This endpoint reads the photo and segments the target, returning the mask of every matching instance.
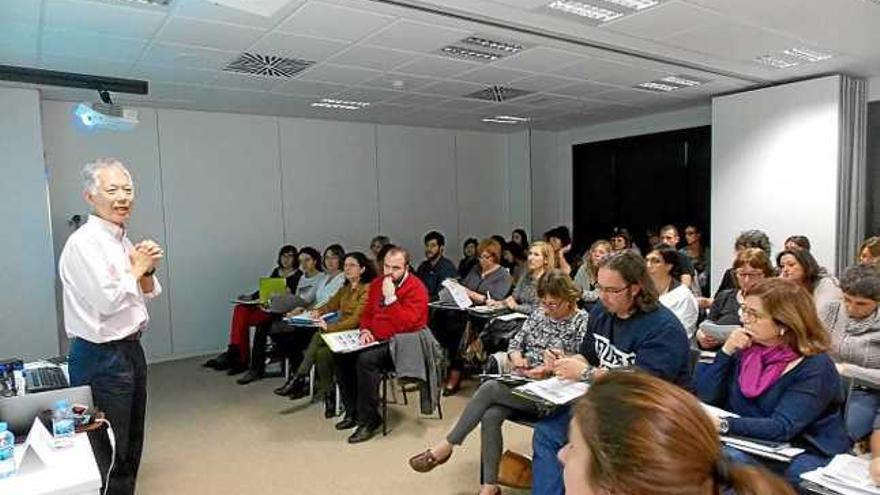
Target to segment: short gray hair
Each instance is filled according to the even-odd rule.
[[[88,163],[82,168],[83,192],[96,193],[98,185],[98,179],[97,174],[102,170],[112,168],[120,168],[131,180],[132,177],[130,173],[120,160],[113,158],[97,158],[94,162]]]
[[[841,291],[851,296],[860,297],[876,301],[880,301],[880,272],[874,265],[855,265],[847,268],[841,277],[840,282]]]

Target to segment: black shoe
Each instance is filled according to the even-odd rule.
[[[331,390],[325,393],[324,398],[324,417],[328,419],[336,416],[336,397],[335,390]]]
[[[381,427],[380,423],[372,426],[364,425],[358,426],[354,433],[347,439],[348,443],[352,444],[364,442],[369,440],[378,433]]]
[[[245,385],[258,380],[262,379],[263,377],[262,373],[257,372],[253,370],[249,370],[246,374],[237,380],[236,379],[237,383],[241,385]]]
[[[310,387],[309,380],[307,376],[303,376],[300,380],[293,384],[292,389],[288,395],[291,400],[294,400],[306,397],[310,394]]]
[[[302,381],[306,377],[299,375],[293,375],[281,386],[273,390],[273,393],[280,396],[287,396],[291,394],[298,386],[298,382]]]
[[[227,355],[225,352],[220,354],[215,357],[210,359],[203,363],[203,367],[218,369],[218,366],[221,366],[223,362],[227,360]]]
[[[235,375],[240,374],[250,369],[248,365],[244,364],[232,363],[227,371],[227,375],[231,376]]]
[[[357,421],[353,418],[346,416],[344,419],[334,425],[335,429],[341,431],[346,430],[357,427]]]

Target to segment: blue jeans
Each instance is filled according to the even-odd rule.
[[[801,482],[800,475],[805,473],[827,465],[833,458],[806,452],[795,457],[790,463],[786,463],[758,457],[725,445],[723,451],[727,458],[734,463],[737,463],[761,466],[782,477],[797,491],[804,493],[811,493],[805,492],[799,488]]]
[[[880,412],[880,393],[873,391],[858,389],[853,389],[848,398],[846,408],[846,427],[851,439],[855,442],[871,434],[878,426],[878,412]]]
[[[133,495],[143,447],[145,411],[147,396],[147,368],[143,351],[138,340],[120,341],[103,344],[95,344],[76,337],[71,343],[69,355],[69,373],[71,386],[90,385],[95,407],[104,413],[112,426],[116,441],[115,463],[109,479],[108,493],[115,495]],[[105,429],[98,433],[90,433],[89,438],[102,475],[109,470],[112,452]]]
[[[532,495],[563,495],[565,491],[564,487],[562,466],[557,457],[557,452],[568,442],[568,430],[571,417],[571,408],[566,406],[560,408],[552,414],[535,424],[533,436],[533,452],[532,473],[533,477],[532,490]]]

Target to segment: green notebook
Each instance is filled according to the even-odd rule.
[[[268,304],[270,298],[276,295],[283,294],[287,292],[286,278],[275,278],[265,277],[260,279],[259,284],[259,299],[262,304]]]

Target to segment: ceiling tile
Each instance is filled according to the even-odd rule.
[[[370,46],[355,45],[344,52],[333,57],[330,62],[343,65],[362,67],[376,70],[387,71],[391,70],[400,65],[421,56],[421,54],[410,52]]]
[[[397,82],[402,83],[399,87],[400,90],[407,91],[418,91],[420,88],[438,81],[434,78],[415,76],[406,74],[390,73],[385,73],[379,78],[365,82],[363,85],[372,87],[398,89]]]
[[[90,32],[48,29],[43,29],[41,43],[42,51],[41,56],[50,55],[57,55],[88,58],[126,61],[130,63],[139,58],[146,44],[146,40],[131,39],[114,37],[94,34]]]
[[[619,63],[596,58],[592,58],[583,62],[560,69],[556,73],[564,76],[599,82],[624,86],[629,86],[641,82],[649,81],[667,74]]]
[[[157,35],[155,39],[162,42],[170,42],[226,50],[242,51],[251,45],[264,33],[264,29],[246,27],[234,24],[203,21],[181,17],[171,17]]]
[[[415,93],[407,93],[399,97],[387,100],[387,103],[392,103],[396,105],[401,105],[415,107],[428,106],[436,103],[443,98],[434,95],[430,95]]]
[[[471,82],[489,85],[507,85],[512,81],[526,77],[533,74],[526,72],[487,65],[455,76],[455,79],[463,81]]]
[[[337,84],[356,85],[366,81],[374,79],[380,76],[382,72],[361,68],[344,66],[325,63],[305,70],[299,79],[306,80],[328,82]]]
[[[680,2],[667,2],[634,15],[624,17],[619,20],[602,25],[601,29],[613,31],[645,39],[661,39],[680,32],[696,28],[707,24],[719,22],[721,17],[703,8]]]
[[[760,55],[768,54],[803,45],[804,41],[779,35],[769,31],[739,23],[731,20],[727,20],[720,23],[714,23],[710,25],[679,33],[663,39],[663,43],[693,51],[703,53],[730,60],[749,61]]]
[[[262,39],[247,50],[254,53],[279,56],[314,61],[323,61],[347,48],[349,43],[333,40],[273,32]]]
[[[255,27],[268,28],[274,26],[303,4],[305,0],[290,0],[289,4],[270,17],[264,17],[213,3],[209,0],[179,0],[174,2],[175,7],[173,15],[208,21],[216,21]]]
[[[43,55],[41,58],[41,68],[52,70],[85,74],[98,76],[121,77],[127,77],[133,62],[113,61],[76,57],[68,55]]]
[[[350,86],[344,85],[294,79],[284,83],[273,90],[274,93],[292,94],[296,95],[328,97],[350,89]]]
[[[73,30],[79,30],[91,33],[97,33],[130,38],[149,39],[153,36],[163,23],[167,16],[166,12],[145,8],[70,0],[53,0],[46,2],[43,22],[46,27]]]
[[[216,77],[217,71],[186,68],[147,64],[138,64],[131,72],[130,76],[139,79],[144,79],[150,82],[173,82],[191,84],[204,84]]]
[[[375,35],[366,38],[365,42],[368,44],[391,48],[420,52],[431,52],[439,49],[451,43],[469,36],[472,32],[407,20],[400,20]]]
[[[318,2],[308,2],[276,28],[277,31],[351,41],[356,41],[391,23],[395,19],[390,16],[377,14],[364,10],[354,9]]]
[[[517,88],[532,91],[548,91],[552,92],[553,89],[573,85],[580,81],[573,79],[565,78],[547,74],[538,74],[513,81],[511,85]]]
[[[549,92],[561,95],[570,96],[578,98],[588,97],[617,88],[616,87],[604,85],[596,83],[585,82],[560,88],[555,89]]]
[[[572,105],[577,103],[578,99],[567,97],[543,93],[539,93],[537,94],[529,95],[513,100],[517,105],[527,105],[537,107],[546,107],[555,105],[570,104]]]
[[[189,68],[221,70],[240,54],[236,52],[225,51],[186,45],[167,43],[154,43],[147,48],[142,57],[141,62],[160,65]]]
[[[357,87],[343,92],[336,95],[336,98],[343,100],[368,102],[373,104],[400,96],[405,93],[397,91],[374,88]]]
[[[268,91],[290,80],[285,78],[268,77],[255,75],[223,72],[216,75],[217,76],[206,84],[209,86],[214,86],[226,88],[241,89],[256,91]]]
[[[482,65],[454,59],[436,56],[427,56],[399,67],[394,70],[398,72],[431,77],[447,78],[455,76],[466,71],[475,69]]]
[[[460,97],[484,89],[485,85],[455,81],[441,81],[424,87],[419,90],[421,93]]]
[[[495,104],[487,102],[485,103],[472,99],[452,98],[454,99],[441,100],[432,106],[449,110],[470,113],[475,113],[479,114],[488,113],[494,108]]]
[[[581,62],[586,58],[569,52],[539,46],[525,50],[512,56],[506,57],[494,63],[497,66],[539,73],[552,72],[563,67]]]

